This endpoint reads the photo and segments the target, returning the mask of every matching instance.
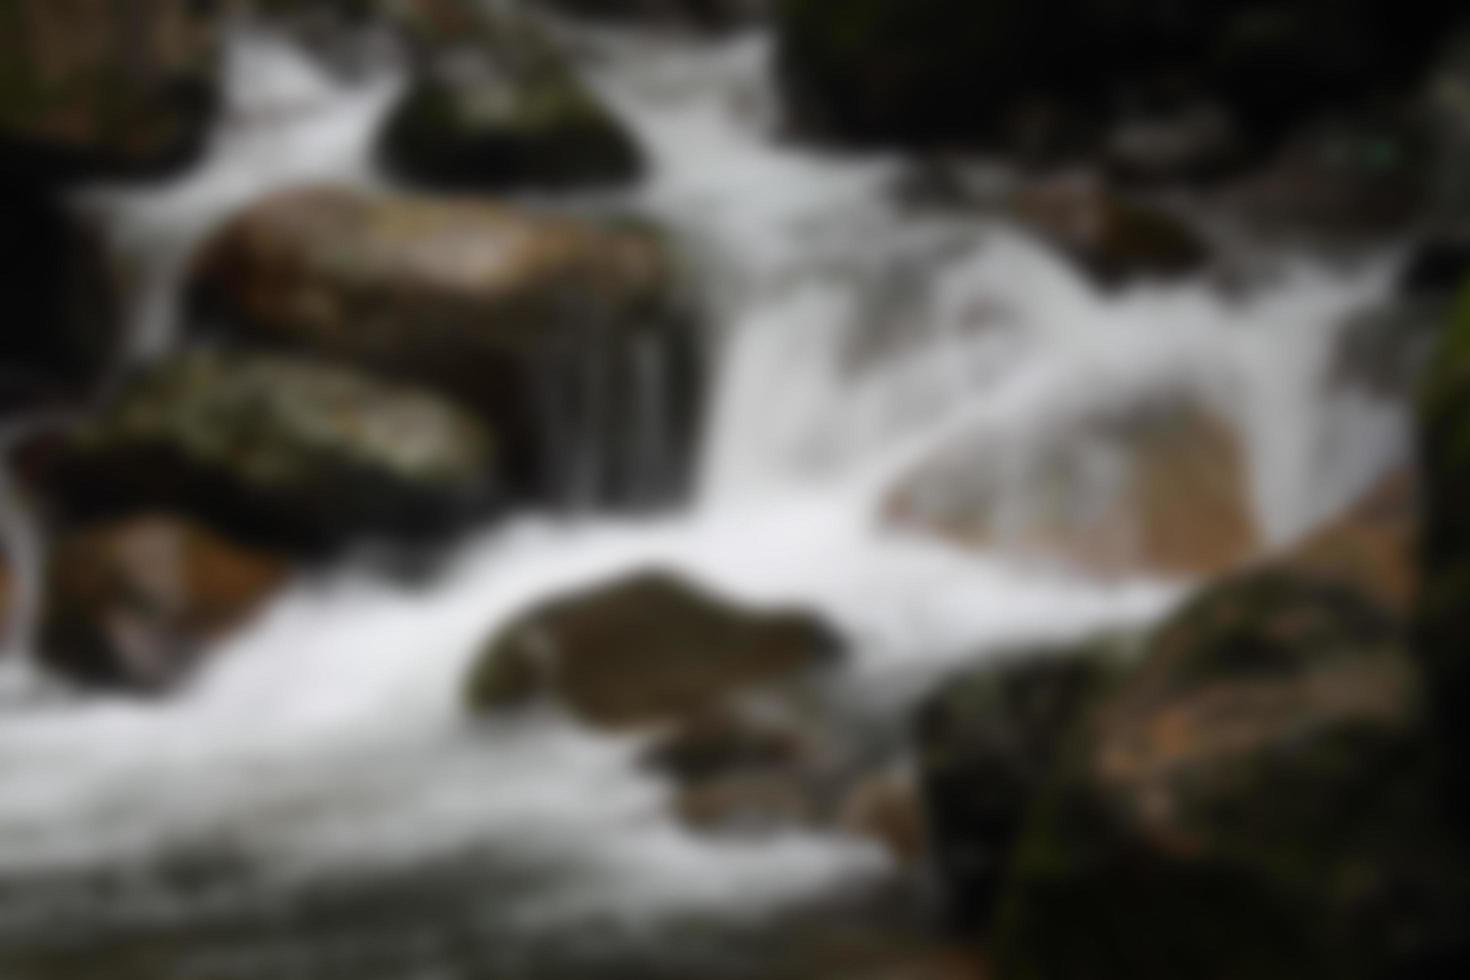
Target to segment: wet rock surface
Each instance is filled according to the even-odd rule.
[[[545,497],[555,490],[589,499],[655,499],[681,487],[701,399],[698,345],[667,245],[658,234],[640,225],[600,225],[536,214],[488,202],[398,195],[375,196],[334,189],[304,189],[272,197],[247,210],[203,249],[195,268],[193,292],[200,317],[247,341],[301,349],[441,390],[490,420],[502,442],[504,471],[512,489]]]
[[[1181,575],[1220,573],[1252,557],[1259,545],[1246,459],[1230,425],[1194,399],[1164,393],[1078,411],[1043,433],[979,431],[960,438],[902,480],[888,498],[886,517],[896,527],[917,529],[967,547],[1072,565],[1097,574],[1146,573]]]
[[[0,5],[0,169],[0,177],[47,181],[68,177],[149,175],[178,170],[201,151],[216,98],[214,71],[218,40],[217,27],[202,5],[184,0],[145,0],[125,5],[59,0],[8,0]]]
[[[441,190],[492,192],[515,188],[609,187],[631,182],[643,171],[643,153],[631,133],[585,86],[534,23],[514,13],[452,4],[420,3],[402,20],[416,53],[415,78],[385,124],[380,140],[380,155],[387,168],[400,179]]]
[[[356,535],[425,538],[461,525],[493,501],[495,458],[493,436],[473,417],[425,391],[384,383],[341,368],[275,355],[198,350],[171,358],[137,376],[97,415],[78,429],[51,468],[49,486],[65,513],[82,518],[163,506],[205,516],[246,537],[312,550],[340,545]]]
[[[1000,975],[1034,977],[1265,976],[1382,977],[1442,975],[1465,955],[1459,923],[1465,897],[1462,856],[1442,808],[1416,661],[1406,648],[1404,622],[1350,590],[1270,568],[1209,588],[1151,637],[1141,664],[1103,703],[1068,750],[1023,834],[995,928]]]
[[[150,515],[74,531],[55,544],[51,556],[39,645],[42,658],[51,667],[82,682],[157,692],[186,678],[208,645],[242,624],[287,580],[288,564],[282,557],[235,543],[194,522],[164,515]]]
[[[797,612],[764,612],[741,609],[667,574],[649,572],[556,600],[522,615],[487,642],[467,683],[466,696],[472,710],[486,712],[549,698],[593,726],[612,729],[648,726],[688,719],[751,691],[834,664],[842,643],[831,629],[814,616]]]

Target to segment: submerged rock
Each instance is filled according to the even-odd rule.
[[[994,929],[999,976],[1033,978],[1271,977],[1376,978],[1451,976],[1464,960],[1465,865],[1442,813],[1416,663],[1406,648],[1402,621],[1349,589],[1272,566],[1210,588],[1149,639],[1141,664],[1099,705],[1070,744],[1021,837]]]
[[[243,535],[310,548],[335,545],[361,534],[416,538],[452,528],[485,507],[492,489],[494,458],[491,437],[481,422],[425,391],[387,384],[345,369],[279,356],[201,350],[171,358],[137,377],[95,417],[80,428],[53,467],[52,489],[69,514],[86,516],[155,507],[174,507],[213,518]]]
[[[419,53],[415,78],[385,124],[380,141],[381,157],[392,174],[412,183],[444,190],[489,191],[520,187],[557,188],[624,184],[639,176],[643,167],[642,150],[618,119],[589,91],[535,25],[509,12],[495,14],[466,5],[417,3],[406,25]]]
[[[1097,574],[1208,575],[1234,568],[1254,555],[1259,545],[1246,457],[1229,424],[1188,395],[1164,393],[1074,412],[1044,430],[1017,433],[987,430],[965,436],[903,478],[887,500],[887,520],[897,527],[916,528],[965,546],[1023,557],[1064,562]]]
[[[1210,249],[1203,239],[1177,217],[1147,205],[1126,200],[1092,178],[1082,176],[1055,179],[1024,188],[1015,195],[1011,211],[1020,222],[1072,259],[1101,286],[1116,286],[1136,278],[1164,278],[1181,276],[1201,269],[1209,259]]]
[[[517,491],[636,502],[658,497],[681,487],[698,418],[700,377],[697,338],[681,296],[673,258],[659,234],[637,225],[596,225],[474,201],[308,189],[279,194],[247,210],[210,242],[197,259],[192,288],[201,317],[251,341],[285,345],[434,387],[489,418],[502,440],[505,474]]]
[[[186,677],[207,645],[241,624],[284,583],[289,567],[281,557],[239,545],[190,520],[160,515],[148,515],[71,532],[56,545],[49,561],[46,603],[39,641],[40,655],[49,666],[83,682],[156,691]]]
[[[656,725],[695,717],[741,695],[832,663],[841,645],[831,628],[814,616],[798,612],[760,612],[733,606],[665,573],[645,573],[554,600],[525,613],[497,633],[482,650],[467,684],[466,697],[471,709],[482,713],[550,697],[593,726],[616,729]]]
[[[132,176],[174,170],[186,164],[201,151],[216,98],[216,26],[202,4],[185,0],[139,0],[128,4],[47,0],[0,0],[0,177],[50,181],[69,177]]]

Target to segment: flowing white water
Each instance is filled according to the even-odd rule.
[[[598,738],[554,717],[474,726],[459,711],[458,688],[478,644],[526,602],[650,563],[676,569],[749,602],[810,603],[852,637],[854,688],[878,689],[898,674],[932,672],[980,651],[1030,639],[1065,638],[1158,615],[1179,593],[1168,583],[1105,584],[986,559],[882,530],[877,503],[897,468],[942,439],[980,424],[1023,433],[1140,392],[1188,385],[1237,424],[1249,455],[1261,519],[1272,540],[1285,540],[1345,503],[1403,445],[1401,413],[1362,394],[1327,395],[1324,380],[1343,316],[1383,297],[1390,273],[1386,262],[1341,273],[1301,261],[1244,298],[1229,299],[1197,282],[1101,296],[1041,247],[984,217],[913,216],[889,195],[899,161],[835,159],[782,146],[772,137],[762,38],[697,48],[689,42],[597,38],[590,76],[650,147],[656,171],[632,202],[666,220],[688,247],[715,315],[715,388],[697,502],[688,512],[648,521],[522,519],[464,544],[458,559],[429,587],[407,591],[351,570],[300,584],[223,649],[189,692],[159,704],[96,698],[0,714],[0,875],[117,865],[145,868],[167,853],[228,853],[277,884],[373,866],[400,868],[472,848],[541,868],[565,884],[498,897],[525,915],[711,909],[734,915],[887,873],[884,856],[858,840],[796,832],[739,843],[692,838],[671,818],[667,788],[634,767],[639,741]],[[231,115],[200,170],[161,190],[99,193],[92,198],[146,278],[134,353],[151,357],[170,343],[180,269],[192,244],[232,210],[268,190],[309,180],[372,181],[366,148],[396,79],[341,87],[275,42],[242,39],[231,60]]]

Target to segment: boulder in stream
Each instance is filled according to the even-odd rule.
[[[456,527],[491,503],[495,461],[493,437],[479,420],[425,390],[382,382],[347,369],[276,355],[201,350],[174,356],[138,375],[76,432],[51,468],[51,489],[68,516],[85,517],[163,507],[205,516],[249,539],[273,541],[309,550],[343,544],[363,534],[417,540]]]
[[[832,664],[842,645],[832,628],[811,614],[794,611],[756,611],[728,603],[672,575],[649,571],[552,600],[523,614],[497,632],[484,647],[467,682],[466,698],[473,711],[486,713],[543,698],[555,699],[579,718],[600,728],[625,729],[688,720],[742,695]]]
[[[958,544],[1026,558],[1062,562],[1099,575],[1150,574],[1207,576],[1237,567],[1256,553],[1260,540],[1253,508],[1247,458],[1230,423],[1186,393],[1159,392],[1083,408],[1035,431],[1017,433],[988,429],[965,435],[902,478],[888,499],[887,520],[896,527],[916,528]]]
[[[240,545],[189,519],[153,514],[76,530],[64,536],[55,546],[49,560],[45,606],[39,639],[40,655],[49,666],[84,683],[156,691],[184,678],[207,646],[241,624],[284,583],[290,569],[283,557]]]
[[[1262,977],[1381,978],[1454,976],[1465,961],[1466,865],[1445,811],[1417,663],[1407,647],[1404,621],[1351,588],[1270,565],[1209,588],[1148,638],[1141,663],[1096,706],[1068,744],[1026,821],[993,924],[999,976],[1022,978],[1214,978]]]
[[[466,4],[418,2],[401,21],[416,51],[416,76],[386,122],[380,141],[381,156],[390,173],[410,183],[441,190],[496,191],[512,188],[558,188],[619,185],[632,181],[643,170],[643,154],[637,142],[615,115],[590,92],[551,43],[530,21],[508,10],[495,13]]]
[[[364,193],[318,188],[284,192],[250,207],[207,244],[196,262],[192,287],[200,321],[221,326],[245,341],[291,347],[438,389],[489,419],[501,440],[505,476],[516,491],[581,500],[645,501],[668,495],[682,485],[700,409],[699,341],[681,291],[674,259],[660,233],[635,223],[592,223],[530,212],[484,201]]]
[[[76,0],[2,0],[0,8],[0,177],[50,181],[72,177],[107,177],[149,175],[181,168],[201,151],[216,100],[217,23],[205,10],[209,5],[187,0],[137,0],[127,3],[80,2]]]

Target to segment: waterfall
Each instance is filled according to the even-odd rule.
[[[451,563],[430,585],[409,591],[348,566],[299,584],[223,646],[191,689],[156,704],[103,697],[0,712],[0,879],[53,885],[0,893],[0,943],[48,920],[175,929],[191,901],[248,909],[346,876],[403,874],[417,865],[481,869],[498,898],[494,921],[524,927],[606,916],[635,924],[664,914],[754,915],[890,874],[892,865],[871,844],[801,829],[764,839],[713,842],[690,835],[668,813],[668,787],[635,767],[641,739],[597,737],[556,716],[477,728],[460,713],[459,685],[480,643],[525,604],[635,567],[669,566],[745,601],[806,603],[830,617],[853,641],[852,686],[858,691],[910,671],[930,676],[981,650],[1147,621],[1167,610],[1189,583],[1144,580],[1102,583],[884,529],[877,512],[896,474],[958,433],[989,425],[1028,441],[1093,405],[1185,385],[1232,422],[1251,462],[1254,503],[1271,541],[1286,541],[1347,502],[1405,447],[1404,407],[1365,393],[1329,394],[1325,376],[1343,322],[1388,295],[1395,259],[1380,255],[1346,269],[1293,258],[1243,299],[1196,280],[1102,294],[1041,245],[985,214],[915,215],[892,193],[905,165],[887,156],[837,158],[781,144],[774,133],[761,35],[716,42],[590,34],[587,76],[650,148],[654,174],[622,203],[665,221],[696,257],[696,278],[712,316],[711,391],[695,500],[686,508],[635,517],[522,514],[461,543]],[[401,81],[392,73],[349,84],[328,79],[278,41],[241,36],[232,50],[228,117],[200,169],[163,188],[89,190],[81,203],[100,214],[143,280],[129,363],[167,351],[175,334],[182,267],[191,247],[237,207],[273,189],[312,180],[376,183],[367,152],[374,127]],[[638,496],[666,484],[671,364],[661,347],[636,341],[621,351],[586,347],[544,368],[542,412],[572,501],[586,504],[616,464],[601,455],[609,439],[626,444]],[[34,617],[40,545],[12,486],[0,478],[0,535],[16,579],[9,645],[20,644]],[[631,379],[632,407],[609,407],[610,370]],[[205,884],[190,892],[193,859]]]

